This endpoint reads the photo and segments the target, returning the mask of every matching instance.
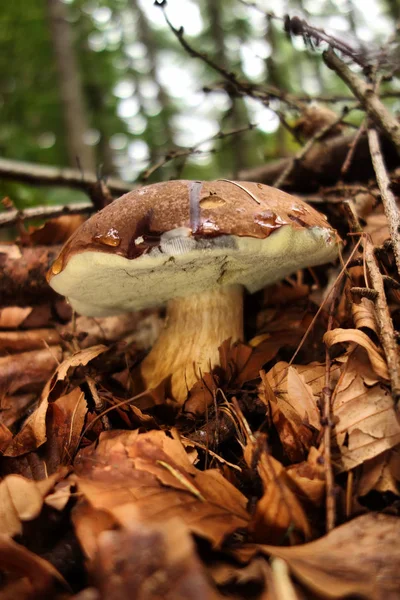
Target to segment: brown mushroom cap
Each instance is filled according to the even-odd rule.
[[[197,293],[223,285],[242,284],[252,293],[298,269],[330,261],[338,255],[337,233],[328,225],[325,217],[299,199],[271,187],[256,183],[221,180],[208,182],[178,180],[155,184],[137,189],[123,196],[86,221],[68,240],[49,273],[49,283],[58,292],[68,297],[72,305],[78,312],[93,316],[112,314],[163,304],[172,298]]]

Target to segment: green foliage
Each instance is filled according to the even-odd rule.
[[[68,20],[73,39],[90,129],[83,133],[85,142],[93,145],[97,163],[105,174],[114,174],[133,181],[143,169],[156,162],[169,150],[181,145],[192,146],[221,130],[239,128],[250,122],[258,123],[260,128],[217,141],[212,152],[169,163],[152,176],[152,181],[171,177],[206,178],[234,176],[240,168],[254,166],[298,148],[290,133],[280,127],[274,111],[284,112],[287,123],[293,123],[299,114],[276,100],[271,101],[270,110],[256,101],[230,96],[223,91],[203,93],[202,88],[220,84],[223,78],[204,62],[188,56],[162,19],[162,11],[147,0],[67,0]],[[67,136],[48,14],[45,0],[15,0],[3,4],[0,19],[0,155],[7,158],[51,165],[68,166]],[[321,63],[321,50],[312,53],[300,39],[290,40],[284,32],[282,21],[273,20],[240,0],[170,0],[167,10],[177,28],[183,25],[188,43],[242,80],[263,85],[272,85],[288,93],[306,96],[348,93],[343,83]],[[9,195],[18,206],[77,200],[77,192],[41,189],[3,182],[0,186],[0,194]],[[349,32],[359,25],[369,27],[371,38],[379,35],[386,25],[387,33],[396,13],[393,1],[371,3],[381,16],[370,23],[356,0],[349,3]],[[318,17],[318,24],[324,26],[338,18],[345,24],[346,14],[341,14],[339,1],[303,3],[299,0],[289,0],[289,10],[303,10],[310,21]],[[277,3],[273,10],[282,16],[284,7]],[[355,125],[360,122],[355,113],[350,118]]]

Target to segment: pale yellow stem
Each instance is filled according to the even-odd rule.
[[[165,328],[150,352],[141,365],[141,374],[147,388],[154,388],[166,377],[171,376],[171,391],[175,400],[182,404],[186,399],[188,391],[200,376],[219,363],[218,348],[224,340],[231,338],[232,342],[243,339],[243,286],[233,285],[185,297],[173,299],[167,304],[167,315]]]

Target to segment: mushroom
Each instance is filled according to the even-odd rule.
[[[54,290],[66,296],[74,309],[80,314],[97,317],[166,305],[166,321],[164,330],[140,367],[145,386],[154,388],[165,378],[171,376],[171,395],[182,404],[195,381],[219,362],[218,346],[229,337],[232,342],[243,339],[243,289],[252,293],[283,278],[299,269],[332,261],[338,254],[338,237],[323,216],[298,198],[263,184],[222,180],[206,182],[178,180],[159,183],[136,189],[115,201],[83,223],[69,239],[49,271],[48,281]]]

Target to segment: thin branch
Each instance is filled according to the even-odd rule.
[[[365,132],[366,127],[365,120],[364,120],[358,130],[349,148],[348,153],[344,162],[341,169],[341,175],[344,176],[349,169],[352,161],[359,141],[362,136]]]
[[[212,69],[220,74],[231,86],[235,90],[241,95],[252,97],[260,101],[266,106],[270,108],[270,94],[256,92],[252,83],[242,81],[237,78],[236,74],[222,67],[211,59],[208,55],[193,48],[184,37],[184,31],[183,27],[176,29],[170,21],[166,13],[166,4],[165,0],[155,0],[155,5],[160,7],[163,12],[166,23],[181,45],[191,57],[200,59]],[[303,108],[304,104],[298,102],[288,95],[280,93],[278,97],[289,105],[296,108]],[[233,93],[231,89],[229,93]],[[279,90],[274,91],[279,92]]]
[[[22,162],[0,158],[0,178],[3,179],[22,182],[35,185],[58,186],[69,187],[82,190],[88,194],[88,187],[98,185],[99,178],[95,173],[87,172],[83,175],[81,171],[77,169],[53,167],[54,166],[44,166],[33,163]],[[107,188],[117,196],[132,190],[133,185],[115,178],[109,178],[107,181]]]
[[[344,107],[341,114],[335,121],[327,124],[320,129],[312,136],[291,161],[290,161],[285,169],[273,183],[274,187],[280,187],[285,181],[288,176],[292,171],[296,163],[298,163],[304,158],[314,145],[318,141],[322,139],[340,123],[342,122],[344,117],[348,114],[351,109],[352,108]]]
[[[371,157],[385,212],[388,223],[390,236],[393,246],[393,250],[396,263],[399,274],[400,274],[400,213],[397,207],[396,200],[391,188],[391,183],[387,173],[380,146],[379,138],[376,129],[368,128],[368,138]]]
[[[400,364],[397,344],[396,341],[396,334],[390,314],[386,299],[384,287],[384,281],[376,260],[373,243],[367,238],[364,245],[365,251],[365,258],[366,264],[373,289],[378,293],[374,301],[381,343],[385,353],[391,384],[392,395],[396,404],[400,399]]]
[[[145,170],[138,178],[141,181],[145,181],[157,170],[176,158],[185,157],[196,154],[196,155],[209,153],[214,151],[214,149],[208,150],[200,150],[200,148],[203,144],[214,141],[227,138],[247,131],[253,130],[257,125],[250,123],[248,125],[230,130],[226,132],[221,131],[213,136],[203,140],[188,148],[183,148],[171,150],[165,154],[166,155],[156,163]]]
[[[48,219],[58,217],[64,215],[69,215],[84,214],[94,212],[95,208],[92,202],[68,204],[67,205],[47,206],[41,206],[20,210],[14,209],[5,211],[0,213],[0,228],[11,226],[23,221],[27,221],[35,219]]]
[[[349,68],[331,49],[323,54],[324,61],[328,67],[335,71],[352,91],[373,121],[377,125],[386,133],[396,147],[400,155],[400,122],[392,115],[381,101],[371,85],[369,85],[353,72]]]

